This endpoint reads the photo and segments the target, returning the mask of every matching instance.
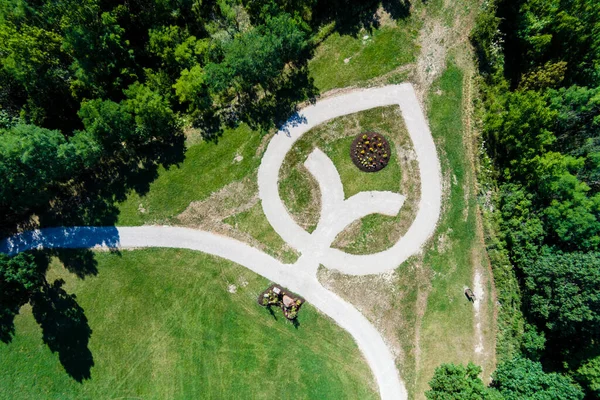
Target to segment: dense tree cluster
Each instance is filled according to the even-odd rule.
[[[600,119],[600,3],[595,0],[498,0],[485,4],[472,35],[479,63],[485,109],[483,124],[485,147],[493,163],[497,185],[497,223],[500,241],[514,268],[520,285],[523,309],[527,322],[521,337],[521,351],[527,357],[500,363],[493,384],[507,398],[582,398],[563,381],[572,378],[581,384],[590,398],[598,394],[598,355],[600,335]],[[545,370],[554,370],[569,376],[555,375],[542,379],[542,365]]]
[[[569,378],[557,373],[548,373],[544,372],[540,363],[524,358],[516,358],[507,362],[502,363],[494,373],[490,387],[486,387],[480,378],[481,368],[470,363],[466,366],[450,364],[443,364],[437,368],[432,379],[429,383],[431,389],[425,393],[428,400],[521,400],[525,399],[548,400],[581,400],[585,397],[580,387]]]
[[[80,196],[78,207],[98,208],[90,199],[100,196],[108,209],[111,201],[121,199],[129,188],[144,189],[143,178],[152,179],[159,164],[169,165],[180,160],[182,155],[182,118],[187,118],[208,137],[217,136],[222,126],[247,122],[265,131],[288,116],[297,102],[315,94],[305,71],[309,50],[311,2],[291,2],[282,8],[275,2],[250,2],[248,7],[236,0],[202,1],[145,1],[121,2],[94,0],[76,1],[70,0],[50,1],[2,0],[0,6],[0,212],[7,231],[30,214],[48,215],[49,202],[63,194],[65,198],[85,188],[87,194]],[[291,85],[297,85],[298,91],[289,91]],[[277,103],[276,96],[285,98]]]
[[[351,31],[373,23],[373,14],[382,1],[252,0],[135,0],[126,2],[107,0],[0,0],[0,221],[0,237],[31,224],[78,223],[113,223],[117,210],[112,206],[132,189],[143,192],[160,165],[168,166],[181,161],[184,149],[182,129],[187,123],[199,129],[206,138],[217,139],[223,127],[245,123],[264,132],[288,119],[298,102],[313,98],[317,93],[308,74],[307,63],[313,48],[326,33],[334,29]],[[396,16],[407,15],[410,3],[400,0],[385,0],[382,5]]]

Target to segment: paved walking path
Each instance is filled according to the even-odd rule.
[[[335,269],[347,274],[362,275],[381,273],[394,269],[411,256],[417,253],[433,233],[440,214],[442,189],[440,165],[433,139],[413,88],[409,83],[370,89],[356,90],[343,95],[326,99],[303,109],[299,117],[291,121],[304,121],[290,125],[286,132],[281,132],[271,140],[262,160],[258,174],[259,193],[265,215],[275,230],[287,243],[303,253],[311,252],[329,269]],[[279,195],[278,186],[279,171],[287,153],[301,136],[314,127],[333,118],[377,107],[399,105],[417,157],[421,178],[421,198],[415,220],[407,232],[393,247],[379,253],[367,255],[352,255],[329,247],[331,242],[325,244],[319,240],[320,230],[336,230],[335,235],[345,228],[336,220],[334,226],[323,220],[319,221],[322,225],[311,235],[299,226],[288,213]],[[339,175],[333,166],[335,174],[318,172],[312,167],[314,152],[305,164],[319,182],[323,204],[328,204],[329,198],[339,206],[343,197]],[[358,209],[360,217],[374,212],[374,204],[382,199],[375,200],[369,205]],[[401,204],[399,199],[393,200],[392,196],[380,193],[387,201]],[[395,207],[390,206],[384,214],[396,215]],[[345,202],[353,202],[355,197],[365,194],[361,193]]]
[[[268,220],[285,241],[299,250],[303,254],[294,265],[285,264],[258,250],[237,240],[207,232],[185,228],[164,226],[118,227],[75,227],[51,228],[23,233],[0,242],[0,252],[14,254],[34,248],[125,248],[129,249],[153,247],[182,248],[200,251],[233,261],[301,295],[311,304],[330,317],[351,334],[368,362],[379,388],[381,399],[407,399],[406,390],[398,374],[392,354],[378,331],[358,310],[335,294],[324,288],[317,280],[316,273],[320,264],[354,275],[379,273],[394,269],[410,256],[420,251],[421,247],[434,231],[440,212],[441,197],[440,168],[434,144],[412,86],[405,84],[362,90],[324,100],[302,110],[297,126],[290,126],[272,139],[264,156],[258,173],[259,193]],[[304,164],[318,181],[321,191],[323,209],[316,229],[311,235],[298,226],[287,212],[279,196],[277,182],[279,171],[285,155],[300,136],[311,128],[329,119],[370,108],[393,104],[400,106],[417,155],[421,176],[421,200],[415,220],[406,234],[391,249],[372,255],[351,255],[329,247],[337,234],[355,220],[372,213],[397,214],[404,202],[404,195],[388,192],[363,192],[345,200],[339,175],[332,162],[322,151],[315,149]]]

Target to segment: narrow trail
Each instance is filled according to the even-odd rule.
[[[394,270],[409,257],[417,253],[434,232],[441,211],[441,173],[435,145],[412,85],[402,84],[370,89],[355,90],[342,95],[325,99],[305,108],[288,123],[270,142],[262,160],[258,175],[259,194],[266,217],[279,235],[291,246],[303,254],[295,264],[284,264],[259,250],[234,239],[208,232],[186,228],[165,226],[115,227],[61,227],[25,232],[0,242],[0,251],[12,255],[32,249],[47,248],[114,248],[133,249],[154,247],[190,249],[218,256],[239,264],[266,278],[302,295],[312,305],[330,317],[353,337],[372,371],[382,399],[407,399],[407,392],[396,367],[394,356],[378,331],[356,308],[320,284],[317,278],[319,264],[352,275],[378,274]],[[388,250],[368,255],[352,255],[329,247],[337,234],[355,220],[374,213],[396,215],[404,203],[404,195],[388,192],[362,192],[344,201],[343,189],[338,171],[326,155],[316,148],[305,163],[321,187],[323,211],[316,229],[311,235],[296,224],[285,208],[278,191],[278,174],[286,154],[298,138],[313,127],[333,118],[372,108],[395,104],[399,105],[416,152],[421,178],[421,198],[417,214],[412,225],[404,236]]]

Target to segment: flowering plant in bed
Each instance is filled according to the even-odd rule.
[[[363,171],[368,172],[376,172],[384,168],[388,164],[390,157],[390,145],[386,138],[381,134],[374,132],[364,132],[357,136],[352,143],[350,150],[350,156],[356,166]]]

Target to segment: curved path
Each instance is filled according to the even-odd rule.
[[[302,253],[311,253],[330,269],[335,269],[347,274],[358,275],[382,273],[394,269],[411,256],[417,253],[434,232],[441,211],[441,172],[436,150],[427,122],[420,106],[412,85],[406,83],[399,85],[391,85],[379,88],[356,90],[343,95],[325,99],[303,109],[300,116],[292,120],[291,126],[282,131],[271,140],[262,160],[258,174],[259,195],[262,201],[263,210],[269,221],[278,234],[289,244]],[[297,224],[289,214],[279,195],[278,186],[279,171],[287,153],[301,136],[314,127],[330,119],[376,107],[399,105],[416,154],[421,178],[421,198],[415,219],[406,234],[393,246],[387,250],[375,254],[363,255],[352,255],[329,247],[331,242],[325,244],[318,239],[319,232],[308,233]],[[315,173],[310,157],[305,164],[318,181],[321,190],[322,204],[327,204],[327,197],[332,196],[330,192],[337,192],[333,196],[338,198],[338,205],[343,199],[343,192],[337,171],[333,174]],[[335,226],[325,226],[321,229],[335,229],[339,233],[345,226],[340,227],[339,220]],[[363,208],[360,217],[375,212],[367,208]],[[394,202],[388,195],[387,200]]]
[[[358,310],[335,294],[322,286],[314,274],[310,274],[294,265],[284,264],[270,256],[246,244],[230,238],[207,232],[185,228],[164,226],[143,226],[139,227],[86,227],[50,228],[23,233],[0,242],[0,252],[12,255],[32,249],[51,248],[123,248],[132,249],[153,247],[190,249],[200,251],[227,259],[237,263],[272,281],[300,294],[312,305],[331,318],[351,335],[358,345],[373,373],[382,399],[407,399],[406,390],[398,375],[393,356],[377,330]]]
[[[289,126],[272,139],[262,160],[258,175],[259,193],[267,219],[283,239],[303,254],[294,265],[285,264],[248,245],[233,239],[207,232],[184,228],[161,226],[121,227],[85,227],[51,228],[27,232],[0,241],[0,251],[11,255],[35,248],[135,248],[158,247],[191,249],[222,257],[246,267],[264,277],[302,295],[305,299],[351,334],[372,370],[382,399],[407,399],[406,390],[398,374],[392,354],[378,331],[358,310],[335,294],[324,288],[316,278],[317,268],[322,264],[349,274],[361,275],[385,272],[394,269],[410,256],[418,252],[434,231],[441,209],[441,190],[440,167],[432,137],[411,85],[405,84],[356,91],[321,101],[302,110],[302,115],[293,119],[295,126]],[[404,203],[404,195],[388,192],[363,192],[344,200],[342,183],[333,163],[322,151],[315,149],[304,163],[310,172],[317,178],[321,191],[323,209],[316,229],[311,235],[298,226],[287,212],[278,194],[278,175],[285,156],[297,139],[311,128],[332,118],[375,107],[395,104],[400,106],[417,155],[421,178],[421,200],[415,220],[405,235],[389,250],[369,255],[351,255],[329,247],[337,234],[355,220],[372,213],[396,215]]]

